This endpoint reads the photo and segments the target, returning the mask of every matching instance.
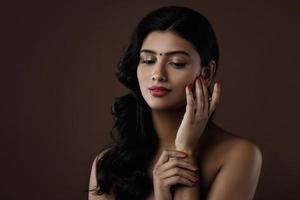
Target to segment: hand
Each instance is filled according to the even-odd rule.
[[[209,98],[209,94],[203,79],[201,75],[196,79],[195,87],[196,85],[195,92],[195,99],[190,87],[188,85],[185,89],[186,93],[187,104],[186,107],[186,111],[180,126],[177,132],[175,143],[176,149],[188,152],[192,149],[193,151],[196,147],[197,143],[205,128],[209,118],[211,114],[216,109],[216,105],[219,103],[220,95],[220,87],[219,82],[215,83],[211,101],[210,103]]]
[[[185,161],[184,159],[187,155],[179,151],[171,150],[164,150],[160,156],[156,164],[154,165],[153,172],[154,195],[156,200],[172,200],[172,195],[170,189],[171,186],[177,184],[182,184],[186,186],[193,186],[197,181],[198,176],[196,172],[197,168],[191,164]]]

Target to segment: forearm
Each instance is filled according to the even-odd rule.
[[[178,185],[175,189],[174,194],[174,200],[198,200],[200,199],[199,194],[199,181],[196,181],[193,186]],[[187,153],[188,155],[187,159],[186,157],[187,162],[188,162],[197,167],[198,167],[197,164],[195,156],[192,150],[186,148],[176,147],[176,150],[179,150]]]
[[[193,186],[178,186],[174,192],[174,200],[199,200],[199,184],[197,183]]]

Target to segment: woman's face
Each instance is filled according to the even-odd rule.
[[[196,77],[200,72],[201,59],[199,55],[193,47],[191,43],[177,35],[173,32],[153,31],[144,39],[140,53],[140,60],[137,69],[137,75],[141,92],[145,100],[152,110],[163,110],[176,109],[186,105],[185,87],[189,84],[193,83]],[[167,89],[167,91],[158,88],[150,90],[151,87],[163,87]]]

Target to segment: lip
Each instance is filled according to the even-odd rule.
[[[170,93],[170,90],[166,88],[162,87],[152,86],[154,87],[151,87],[149,88],[150,94],[154,96],[159,97],[165,96],[169,91]]]

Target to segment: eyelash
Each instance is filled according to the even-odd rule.
[[[181,68],[185,66],[186,66],[187,63],[178,63],[180,62],[177,63],[173,62],[169,62],[173,64],[173,66],[175,66],[177,68]],[[146,64],[150,64],[148,65],[154,64],[154,61],[152,60],[142,60],[141,63]]]

